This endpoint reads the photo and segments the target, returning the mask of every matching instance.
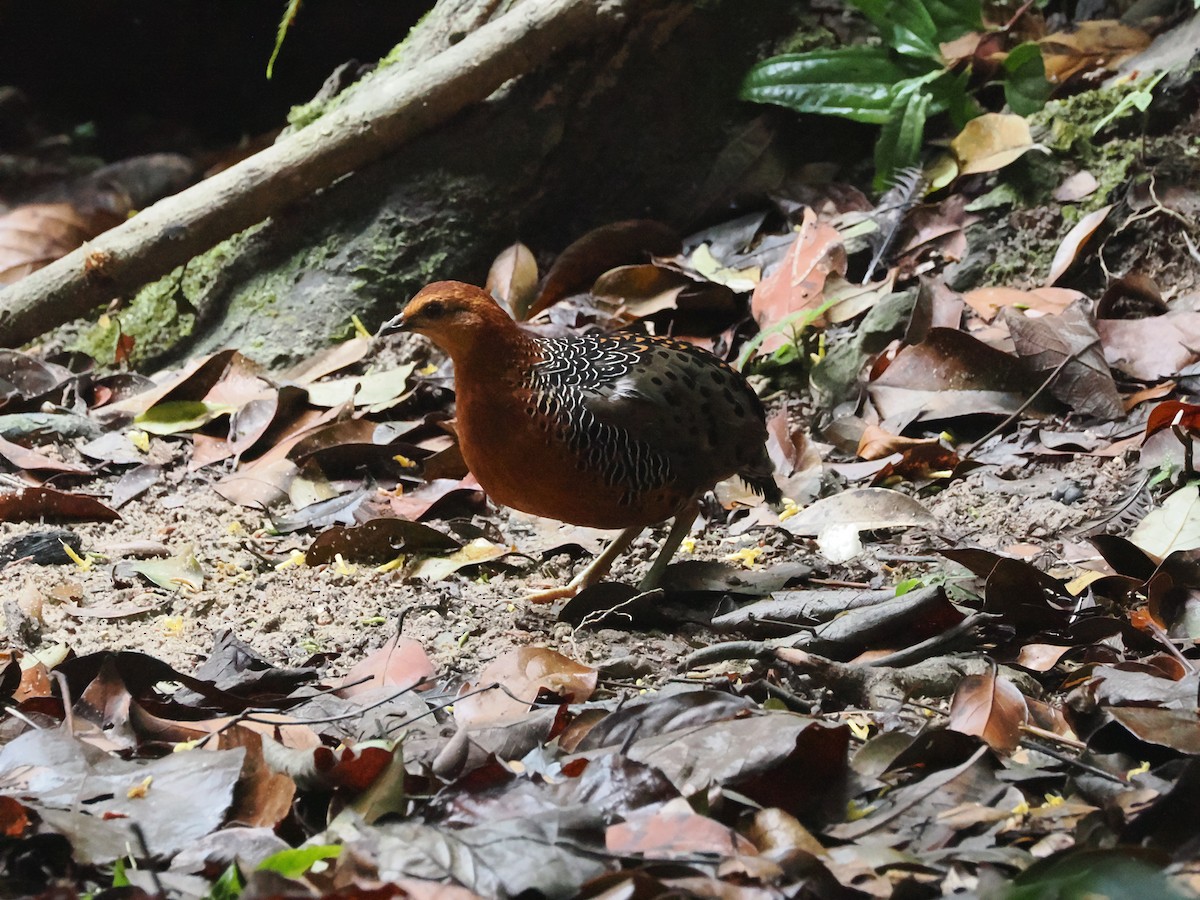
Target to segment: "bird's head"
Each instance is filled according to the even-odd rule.
[[[399,315],[384,323],[378,332],[380,336],[403,332],[414,332],[425,336],[455,359],[484,347],[489,342],[517,330],[514,322],[487,292],[477,287],[460,282],[443,281],[428,284],[410,300]]]

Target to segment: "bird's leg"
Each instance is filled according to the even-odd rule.
[[[534,593],[527,597],[529,602],[538,604],[575,596],[579,591],[600,581],[608,573],[615,561],[629,546],[636,537],[644,530],[644,526],[634,526],[623,531],[589,564],[565,586]]]
[[[654,560],[639,586],[639,591],[644,592],[656,588],[666,568],[700,512],[699,501],[693,501],[690,505],[681,510],[675,517],[668,535]]]

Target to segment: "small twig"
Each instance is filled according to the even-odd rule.
[[[920,642],[867,662],[869,667],[904,667],[933,655],[931,651],[938,650],[944,646],[950,645],[977,626],[988,620],[1003,618],[999,614],[977,613],[968,616],[954,626]]]
[[[1026,0],[1001,28],[1001,31],[1006,32],[1010,30],[1021,16],[1034,4],[1035,0]]]
[[[1077,758],[1051,747],[1042,745],[1035,742],[1022,740],[1022,744],[1031,749],[1049,756],[1068,765],[1074,766],[1089,773],[1123,785],[1129,785],[1128,780],[1099,768],[1083,762]]]
[[[3,704],[4,710],[13,717],[23,722],[30,727],[37,730],[43,730],[43,726],[40,725],[27,716],[14,706],[7,704]]]
[[[58,670],[53,670],[51,674],[59,686],[62,698],[64,713],[63,725],[68,733],[73,737],[75,736],[75,730],[70,692],[68,683],[64,674]]]
[[[436,682],[436,677],[431,676],[393,693],[365,707],[357,708],[352,712],[310,719],[297,719],[285,722],[279,720],[280,710],[275,708],[261,707],[250,707],[241,711],[213,731],[198,739],[198,746],[243,722],[251,722],[270,725],[276,727],[287,725],[304,725],[327,724],[358,716],[393,701],[397,698],[426,684],[431,685]],[[270,719],[254,718],[257,716],[275,716]]]
[[[443,604],[428,604],[416,604],[403,608],[398,615],[397,631],[403,634],[403,630],[406,618],[409,614],[430,611],[441,614],[445,613]]]
[[[855,582],[833,579],[809,578],[807,583],[831,587],[852,588],[866,590],[871,589],[873,585],[863,582]]]
[[[1067,746],[1078,751],[1086,750],[1086,744],[1079,740],[1063,736],[1034,725],[1024,724],[1020,724],[1020,730],[1034,736]]]
[[[650,591],[638,593],[608,608],[595,610],[585,615],[572,632],[573,635],[588,626],[600,624],[607,616],[611,615],[623,618],[632,624],[635,618],[631,613],[623,611],[623,609],[645,598],[650,594],[657,594],[661,597],[664,593],[660,588]]]
[[[137,822],[132,822],[130,826],[143,857],[147,864],[144,870],[149,876],[155,887],[155,896],[163,899],[167,896],[165,890],[153,865],[153,856],[148,846],[143,829]]]
[[[1168,653],[1180,663],[1188,673],[1196,673],[1196,668],[1194,663],[1185,657],[1168,634],[1158,624],[1148,617],[1147,622],[1147,628],[1158,641],[1167,649]]]
[[[1078,359],[1082,354],[1096,345],[1099,341],[1093,341],[1065,357],[1046,378],[1042,383],[1019,407],[985,435],[971,444],[962,454],[963,458],[969,457],[985,442],[1004,430],[1022,415],[1052,383],[1065,368],[1067,364]]]

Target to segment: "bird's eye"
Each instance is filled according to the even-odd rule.
[[[442,318],[447,311],[444,303],[440,300],[431,300],[422,308],[422,315],[427,318],[432,319]]]

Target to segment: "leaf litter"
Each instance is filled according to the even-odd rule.
[[[1135,223],[1187,203],[1169,191],[1075,216],[1041,282],[952,289],[946,270],[971,258],[972,199],[1029,169],[1041,138],[1023,117],[981,117],[953,143],[962,182],[905,214],[880,280],[852,288],[877,261],[855,228],[883,213],[849,185],[806,185],[776,207],[683,238],[651,219],[615,223],[581,236],[539,274],[540,249],[515,244],[496,258],[488,286],[518,317],[545,331],[628,325],[690,338],[743,365],[772,408],[773,452],[791,503],[773,511],[722,485],[657,595],[632,589],[656,541],[644,536],[582,609],[529,606],[528,590],[563,581],[594,547],[595,535],[491,508],[455,453],[444,367],[424,348],[397,350],[359,336],[275,376],[232,349],[189,363],[173,375],[111,379],[94,364],[5,350],[0,366],[6,490],[0,496],[5,734],[0,743],[1,884],[8,893],[44,894],[56,882],[203,897],[218,883],[309,896],[883,896],[985,891],[1006,878],[1030,893],[1081,880],[1093,894],[1134,883],[1161,896],[1195,894],[1196,708],[1200,597],[1190,391],[1194,302],[1183,288],[1145,293],[1137,273],[1110,274],[1105,248]],[[1063,82],[1141,49],[1144,32],[1102,22],[1040,39],[1052,81]],[[1087,202],[1096,188],[1058,179],[1060,202]],[[766,337],[748,338],[748,316]]]

